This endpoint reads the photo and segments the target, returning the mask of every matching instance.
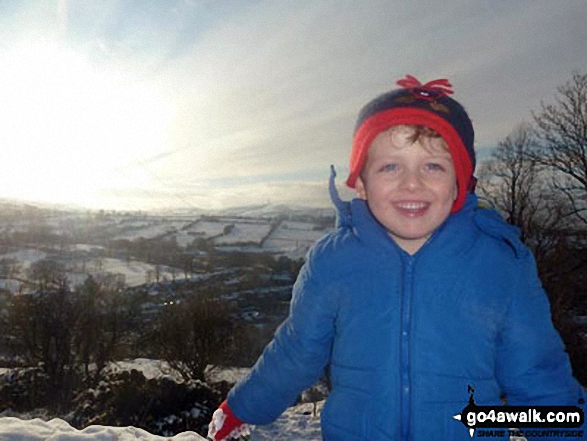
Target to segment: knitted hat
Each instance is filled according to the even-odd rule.
[[[434,130],[441,135],[447,144],[454,164],[457,179],[458,193],[452,209],[453,214],[462,207],[468,191],[473,191],[476,180],[473,175],[476,162],[474,147],[474,131],[471,121],[462,105],[447,95],[454,93],[451,85],[445,78],[422,84],[414,77],[407,75],[405,79],[396,82],[403,88],[390,91],[369,102],[360,112],[355,128],[350,163],[350,174],[346,182],[352,189],[365,163],[368,149],[376,136],[392,126],[401,125],[422,125]]]

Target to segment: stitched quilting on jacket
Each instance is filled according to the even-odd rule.
[[[399,248],[370,213],[365,201],[356,199],[349,203],[338,201],[339,225],[336,231],[321,239],[310,252],[295,284],[289,316],[279,329],[249,375],[235,386],[228,396],[229,404],[237,416],[248,423],[265,424],[274,421],[296,398],[303,389],[312,385],[328,365],[332,388],[322,413],[322,435],[325,440],[465,441],[471,439],[467,428],[453,417],[467,405],[471,386],[477,405],[501,405],[505,396],[509,405],[576,405],[582,390],[574,378],[561,339],[552,326],[548,301],[539,281],[532,255],[518,240],[516,231],[505,223],[494,210],[479,208],[475,195],[469,195],[464,208],[449,217],[418,252],[411,256]]]

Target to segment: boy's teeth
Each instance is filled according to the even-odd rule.
[[[425,208],[426,204],[424,203],[399,203],[396,205],[400,208],[410,210],[417,210]]]

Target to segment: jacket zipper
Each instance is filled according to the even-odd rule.
[[[416,253],[412,255],[404,252],[405,265],[403,273],[401,300],[401,373],[400,377],[401,387],[401,441],[410,441],[410,425],[411,399],[412,393],[411,388],[410,367],[411,345],[411,325],[414,271],[415,262],[425,248],[430,246],[431,243],[437,235],[440,228],[438,228],[428,239]]]
[[[414,256],[407,256],[404,271],[404,277],[402,289],[401,316],[401,373],[400,377],[401,385],[401,437],[402,441],[409,441],[409,430],[411,405],[410,362],[410,343],[411,337],[410,332],[411,308],[413,285],[413,265],[415,258]]]

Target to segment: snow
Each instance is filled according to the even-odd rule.
[[[229,225],[229,222],[219,221],[200,221],[185,231],[193,234],[193,237],[202,236],[205,238],[207,238],[223,234],[225,226]]]
[[[13,293],[19,292],[22,285],[22,282],[18,280],[12,279],[0,279],[0,289],[4,289],[9,291]]]
[[[95,261],[96,272],[119,274],[123,274],[125,278],[125,282],[129,287],[145,284],[148,271],[155,271],[155,266],[153,265],[138,261],[129,261],[112,258],[104,258]],[[166,267],[161,267],[160,276],[161,279],[166,278],[171,281],[172,277],[170,268]],[[178,269],[175,274],[179,274],[181,273]]]
[[[146,239],[151,239],[171,233],[173,233],[187,224],[186,222],[179,223],[177,222],[165,222],[153,225],[149,224],[138,227],[133,224],[133,228],[125,233],[119,235],[114,239],[125,239],[130,240],[142,237]]]
[[[263,250],[267,252],[283,254],[292,259],[296,259],[303,258],[314,243],[326,234],[330,230],[315,230],[315,224],[311,223],[287,221],[281,224],[269,237],[263,244]]]
[[[320,412],[323,406],[323,401],[317,404],[317,416],[312,416],[313,404],[309,403],[302,404],[288,409],[279,419],[269,425],[252,427],[251,432],[251,441],[290,440],[308,440],[317,441],[322,440],[320,426]]]
[[[125,371],[130,371],[135,369],[143,373],[146,379],[150,379],[166,377],[178,382],[182,382],[181,376],[173,372],[173,370],[169,367],[168,363],[162,360],[156,360],[144,358],[136,358],[138,359],[119,361],[110,363],[106,369],[107,372],[117,373]]]
[[[212,237],[222,235],[226,226],[230,224],[229,222],[219,221],[204,221],[200,220],[191,225],[190,226],[179,231],[174,236],[179,247],[186,247],[192,243],[197,238],[208,239]]]
[[[171,369],[166,361],[156,359],[140,358],[111,362],[105,370],[115,373],[125,371],[130,371],[134,369],[142,372],[146,379],[151,379],[165,377],[170,378],[177,382],[183,381],[180,375],[177,374]],[[250,368],[223,368],[210,366],[206,372],[206,376],[210,381],[215,382],[225,381],[231,383],[235,383],[250,372]],[[0,367],[0,374],[2,373]]]
[[[305,230],[310,231],[315,230],[316,225],[313,223],[308,222],[292,221],[285,221],[282,225],[283,228],[291,229],[296,230]]]
[[[314,230],[314,224],[290,223],[283,222],[271,236],[270,240],[281,239],[286,240],[310,242],[314,242],[326,234],[325,230]]]
[[[12,417],[2,417],[0,421],[0,440],[23,441],[123,441],[139,440],[148,441],[168,440],[185,441],[200,441],[204,439],[194,432],[183,432],[170,438],[153,435],[144,430],[132,427],[111,427],[94,425],[81,430],[75,429],[63,420],[55,418],[49,421],[44,421],[38,418],[28,420]],[[307,440],[320,441],[321,437],[319,413],[324,403],[320,401],[317,406],[318,416],[312,416],[313,405],[309,403],[302,404],[289,409],[277,420],[273,423],[265,426],[257,426],[251,427],[251,441],[266,441],[279,439],[284,441]]]
[[[144,430],[133,427],[111,427],[94,425],[81,430],[74,429],[64,420],[57,418],[45,421],[32,415],[23,414],[16,417],[12,415],[0,417],[0,440],[25,441],[126,441],[134,440],[153,441],[165,440],[188,441],[200,441],[204,439],[194,432],[184,432],[169,438],[154,435]],[[251,441],[266,441],[279,439],[284,441],[311,440],[317,441],[321,440],[320,424],[320,413],[324,403],[317,402],[317,416],[313,416],[313,403],[304,403],[287,409],[280,418],[273,423],[265,426],[251,426]],[[127,371],[133,369],[139,370],[148,378],[170,377],[170,369],[164,361],[144,358],[138,358],[111,363],[107,369],[112,372]],[[250,369],[244,368],[213,368],[208,371],[207,376],[213,381],[222,381],[235,382],[248,373]],[[177,381],[182,381],[178,378],[172,378]]]
[[[271,225],[267,223],[239,223],[234,225],[229,234],[220,237],[215,239],[213,243],[221,245],[240,243],[252,243],[259,244],[270,231]]]
[[[184,432],[170,438],[153,435],[144,430],[132,427],[111,427],[95,425],[86,428],[80,431],[70,426],[67,422],[57,418],[49,421],[44,421],[38,418],[30,420],[24,420],[13,417],[0,418],[0,440],[23,441],[87,441],[91,440],[100,441],[132,441],[137,440],[150,441],[165,440],[192,441],[205,440],[194,432]]]
[[[131,287],[141,285],[147,282],[147,277],[150,272],[153,278],[156,271],[156,266],[143,262],[131,260],[130,261],[112,258],[96,258],[84,262],[83,267],[78,264],[67,268],[67,275],[70,285],[74,287],[83,284],[89,275],[97,276],[104,273],[117,274],[124,276],[124,282]],[[9,279],[0,279],[0,287],[3,287],[17,293],[21,283],[17,281]],[[161,280],[165,279],[170,280],[174,279],[173,268],[165,266],[160,266],[159,271],[159,276]],[[21,257],[25,256],[24,251],[29,253],[25,255],[31,260],[24,260],[24,265],[38,257],[43,253],[38,254],[32,250],[23,250],[20,254]],[[175,278],[178,278],[183,272],[176,268],[175,273]]]
[[[185,248],[191,244],[194,240],[197,237],[201,237],[187,231],[183,230],[184,231],[179,231],[175,236],[176,242],[179,247],[181,247]]]
[[[75,244],[71,246],[71,250],[73,251],[90,252],[102,250],[104,249],[104,247],[99,245],[83,244]]]
[[[14,259],[22,262],[26,267],[33,263],[39,260],[45,259],[47,255],[45,252],[33,249],[21,249],[11,253],[0,255],[0,259]]]

